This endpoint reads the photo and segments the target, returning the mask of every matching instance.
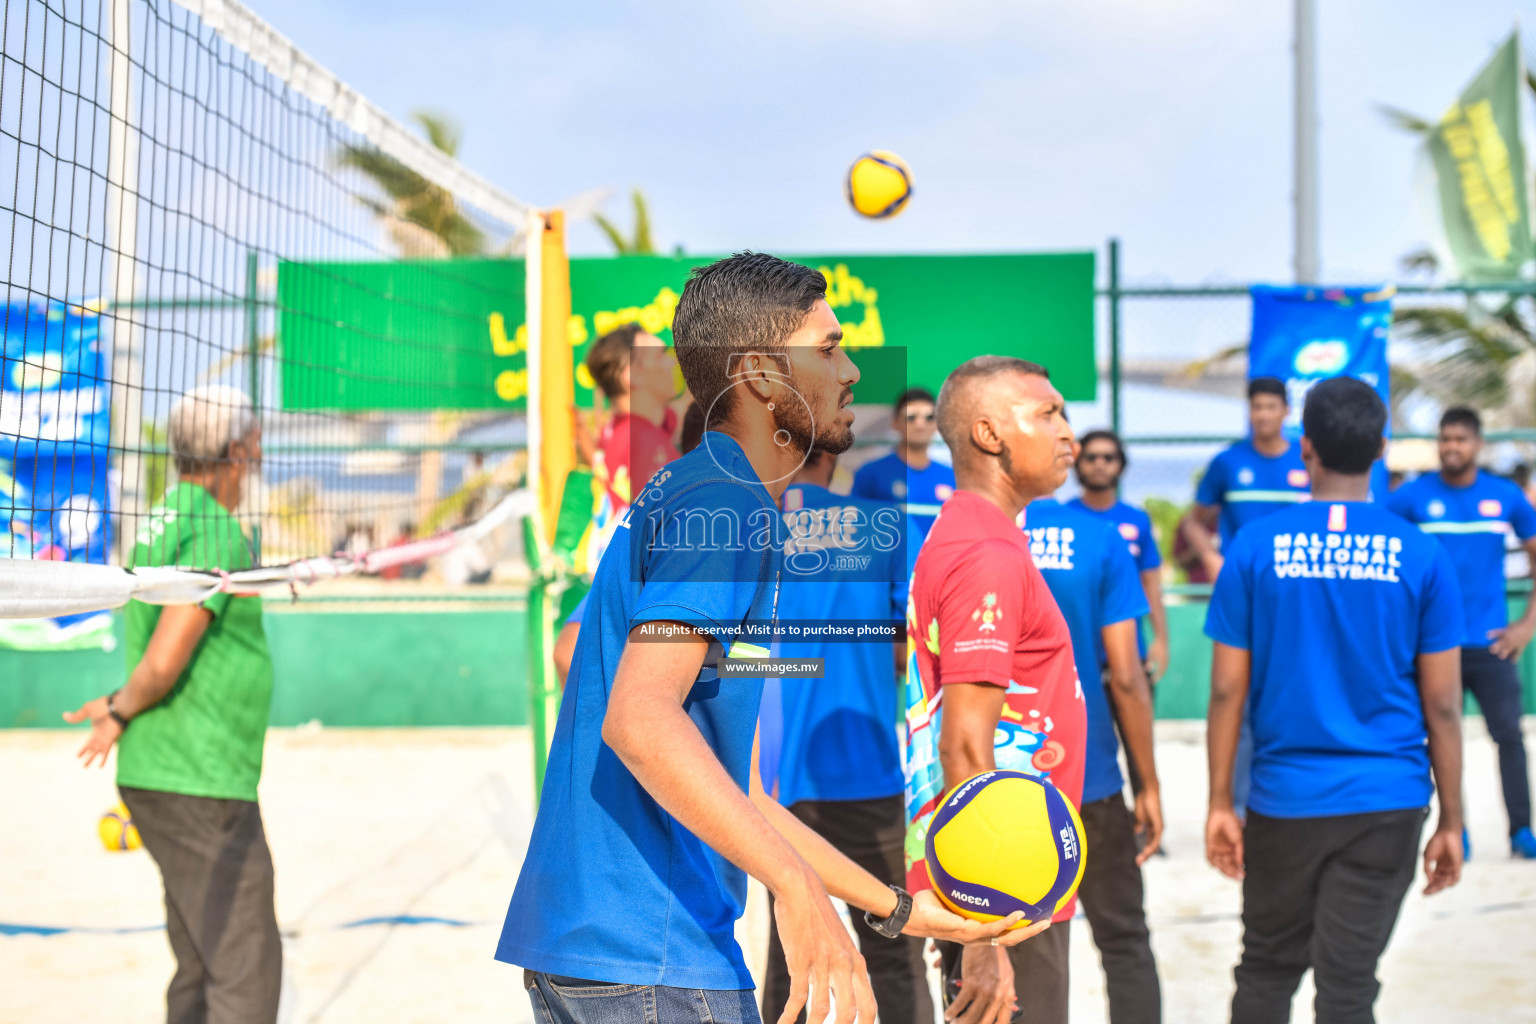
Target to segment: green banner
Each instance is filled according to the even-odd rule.
[[[454,260],[365,264],[282,264],[278,290],[283,408],[293,410],[522,409],[526,398],[526,337],[521,260]],[[829,303],[844,325],[846,347],[863,372],[855,401],[886,405],[909,385],[936,389],[954,366],[976,354],[1017,355],[1047,364],[1059,389],[1070,400],[1093,400],[1097,377],[1094,353],[1094,254],[1088,253],[936,256],[789,256],[826,274]],[[571,259],[572,314],[569,329],[575,357],[577,403],[591,406],[594,384],[581,361],[598,336],[632,320],[669,342],[673,313],[690,270],[718,256]]]
[[[1512,281],[1533,254],[1524,148],[1520,131],[1520,103],[1526,81],[1517,33],[1511,35],[1440,120],[1428,138],[1427,147],[1435,172],[1446,246],[1459,275],[1469,280]]]

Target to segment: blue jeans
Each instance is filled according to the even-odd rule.
[[[761,1024],[753,990],[713,990],[607,983],[555,976],[525,970],[524,979],[538,1024]]]

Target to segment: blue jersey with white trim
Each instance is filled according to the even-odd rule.
[[[902,504],[921,538],[925,538],[943,504],[955,492],[955,476],[951,467],[935,462],[922,469],[914,469],[893,453],[865,464],[856,471],[851,492],[852,497]]]
[[[1291,442],[1285,452],[1275,456],[1264,456],[1247,439],[1235,443],[1214,457],[1201,481],[1195,498],[1198,504],[1220,508],[1219,529],[1223,548],[1227,548],[1239,531],[1249,523],[1273,512],[1309,500],[1310,478],[1300,456],[1299,443]]]
[[[1438,473],[1428,473],[1392,492],[1386,507],[1438,538],[1451,556],[1460,582],[1465,612],[1465,633],[1461,644],[1467,647],[1489,647],[1496,631],[1504,628],[1508,622],[1504,570],[1505,538],[1511,534],[1523,541],[1536,534],[1536,513],[1518,485],[1481,470],[1471,485],[1457,488],[1446,483]]]

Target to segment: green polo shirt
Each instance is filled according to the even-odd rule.
[[[117,782],[123,786],[207,797],[256,800],[273,684],[273,671],[263,627],[261,599],[218,593],[201,604],[213,617],[186,667],[163,701],[136,716],[119,740]],[[152,510],[137,536],[131,566],[176,566],[189,569],[234,571],[252,566],[252,550],[236,519],[199,485],[180,482]],[[163,607],[130,600],[125,613],[127,661],[130,674],[142,658],[162,612]]]

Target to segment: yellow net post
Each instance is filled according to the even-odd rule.
[[[540,385],[541,448],[539,494],[546,542],[553,543],[567,474],[577,465],[571,408],[576,400],[572,353],[568,330],[572,303],[563,211],[553,209],[543,216],[543,228],[537,241],[541,246],[541,286],[540,321],[537,337],[542,349],[539,363]]]

